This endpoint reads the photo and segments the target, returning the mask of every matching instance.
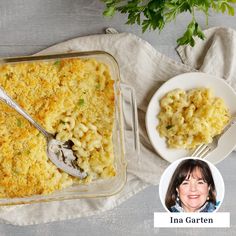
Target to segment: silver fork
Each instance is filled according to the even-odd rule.
[[[212,142],[207,144],[202,144],[197,147],[193,152],[191,155],[192,156],[203,158],[205,157],[218,146],[218,142],[219,140],[222,136],[232,125],[236,123],[236,117],[234,116],[226,126],[222,132],[214,137]]]
[[[209,153],[215,149],[217,147],[219,139],[220,139],[221,135],[222,134],[218,135],[217,135],[214,137],[212,142],[208,144],[202,144],[197,147],[191,155],[191,156],[203,158]]]

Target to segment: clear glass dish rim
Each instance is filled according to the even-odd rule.
[[[87,199],[101,197],[107,197],[115,195],[122,191],[127,181],[127,162],[125,158],[123,131],[123,121],[121,117],[119,117],[122,127],[120,127],[121,134],[121,138],[123,143],[121,144],[122,158],[121,162],[124,169],[124,180],[122,184],[118,189],[110,193],[102,194],[104,193],[94,193],[86,194],[79,196],[54,197],[49,195],[35,195],[27,197],[13,198],[9,198],[5,199],[0,197],[0,206],[15,205],[39,203],[55,201],[59,201],[77,199]],[[119,66],[117,60],[109,53],[105,51],[97,50],[91,51],[76,51],[61,53],[49,53],[26,56],[8,57],[0,58],[0,65],[12,63],[31,62],[37,61],[66,59],[67,58],[90,58],[93,56],[106,56],[110,58],[112,62],[115,66],[117,70],[116,77],[116,82],[120,91],[120,75]],[[27,200],[31,197],[37,197],[37,196],[41,199]],[[119,111],[119,116],[122,116],[122,111]],[[122,109],[122,106],[119,107]],[[122,99],[121,97],[118,99]]]

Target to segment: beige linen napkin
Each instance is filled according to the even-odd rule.
[[[18,225],[26,225],[43,223],[92,215],[114,208],[143,189],[151,184],[157,185],[163,170],[167,167],[168,163],[159,157],[154,151],[147,136],[145,128],[145,114],[149,100],[162,83],[167,80],[176,75],[198,69],[208,73],[215,74],[222,77],[231,83],[236,89],[236,75],[235,71],[236,67],[236,53],[235,48],[236,34],[234,30],[223,28],[215,28],[204,31],[208,40],[202,41],[197,40],[196,48],[184,47],[177,48],[182,59],[185,64],[179,63],[157,52],[150,44],[134,35],[127,33],[111,33],[103,35],[97,35],[78,38],[64,42],[44,50],[39,54],[73,51],[104,50],[112,54],[117,60],[120,67],[121,77],[124,82],[134,87],[136,91],[138,109],[141,147],[140,162],[138,166],[136,155],[130,155],[126,156],[128,163],[128,176],[127,183],[122,191],[115,196],[104,198],[71,200],[59,202],[40,203],[29,205],[6,207],[0,207],[0,222]],[[131,138],[127,139],[128,144],[132,142]]]
[[[177,50],[184,64],[201,71],[207,73],[223,78],[236,90],[236,31],[232,29],[228,28],[220,27],[215,27],[204,31],[207,37],[204,41],[197,39],[195,47],[190,47],[186,46],[180,47]]]

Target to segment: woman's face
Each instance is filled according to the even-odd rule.
[[[187,176],[185,180],[181,183],[177,190],[181,202],[181,206],[182,206],[185,212],[194,212],[198,210],[206,201],[208,196],[209,191],[209,187],[207,183],[205,182],[204,182],[202,174],[198,167],[189,175],[191,176]]]

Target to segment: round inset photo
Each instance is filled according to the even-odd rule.
[[[220,173],[216,167],[211,163],[205,160],[199,158],[191,157],[185,157],[187,158],[182,158],[174,162],[166,169],[161,177],[160,182],[159,189],[159,193],[161,201],[166,211],[173,212],[213,212],[217,211],[222,203],[224,196],[225,188],[223,179]]]

